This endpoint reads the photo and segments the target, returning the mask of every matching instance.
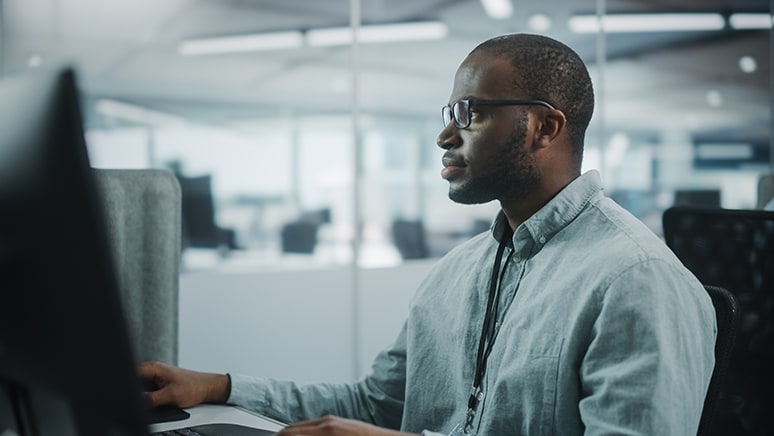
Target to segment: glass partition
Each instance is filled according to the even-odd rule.
[[[599,169],[609,194],[659,233],[661,211],[675,203],[711,204],[731,208],[759,208],[756,186],[761,175],[772,171],[771,132],[771,17],[767,1],[683,1],[650,3],[615,0],[603,2],[504,2],[513,6],[500,11],[487,10],[481,0],[363,1],[326,1],[204,2],[142,0],[119,6],[95,0],[2,0],[1,71],[7,77],[70,63],[80,72],[92,161],[99,167],[168,168],[184,179],[209,179],[209,195],[214,208],[208,230],[234,239],[189,237],[184,259],[192,269],[231,264],[258,266],[279,264],[346,265],[353,262],[353,241],[357,241],[361,266],[387,266],[411,259],[439,257],[456,244],[487,227],[498,205],[460,206],[447,199],[447,185],[439,176],[441,151],[434,144],[441,125],[439,108],[447,101],[456,68],[473,46],[494,35],[515,32],[541,33],[562,40],[574,48],[590,66],[597,93],[597,108],[587,140],[583,169]],[[353,11],[359,24],[357,51],[352,44]],[[353,134],[356,107],[358,132]]]

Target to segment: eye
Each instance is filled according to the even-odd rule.
[[[473,106],[470,109],[470,113],[471,121],[474,121],[482,116],[484,112],[481,108]]]

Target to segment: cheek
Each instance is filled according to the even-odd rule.
[[[512,146],[509,133],[504,131],[496,131],[490,129],[483,132],[477,132],[471,135],[465,142],[468,147],[467,154],[471,160],[475,160],[479,161],[503,158],[511,150]]]

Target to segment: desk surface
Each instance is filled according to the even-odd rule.
[[[185,420],[150,425],[150,432],[157,432],[205,424],[223,423],[230,424],[237,424],[272,431],[278,431],[284,427],[284,425],[269,418],[232,406],[203,404],[189,409],[184,409],[192,415]]]

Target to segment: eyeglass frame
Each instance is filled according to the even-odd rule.
[[[544,100],[536,99],[479,99],[472,98],[468,99],[461,99],[456,101],[450,105],[446,105],[442,107],[442,117],[444,128],[448,127],[449,123],[453,120],[455,125],[458,129],[465,129],[469,127],[472,120],[471,113],[471,107],[476,106],[495,106],[518,105],[524,106],[537,105],[545,107],[551,110],[557,110],[554,106]],[[455,115],[454,107],[463,101],[467,106],[467,124],[462,126]],[[447,110],[449,115],[449,119],[447,123]]]

